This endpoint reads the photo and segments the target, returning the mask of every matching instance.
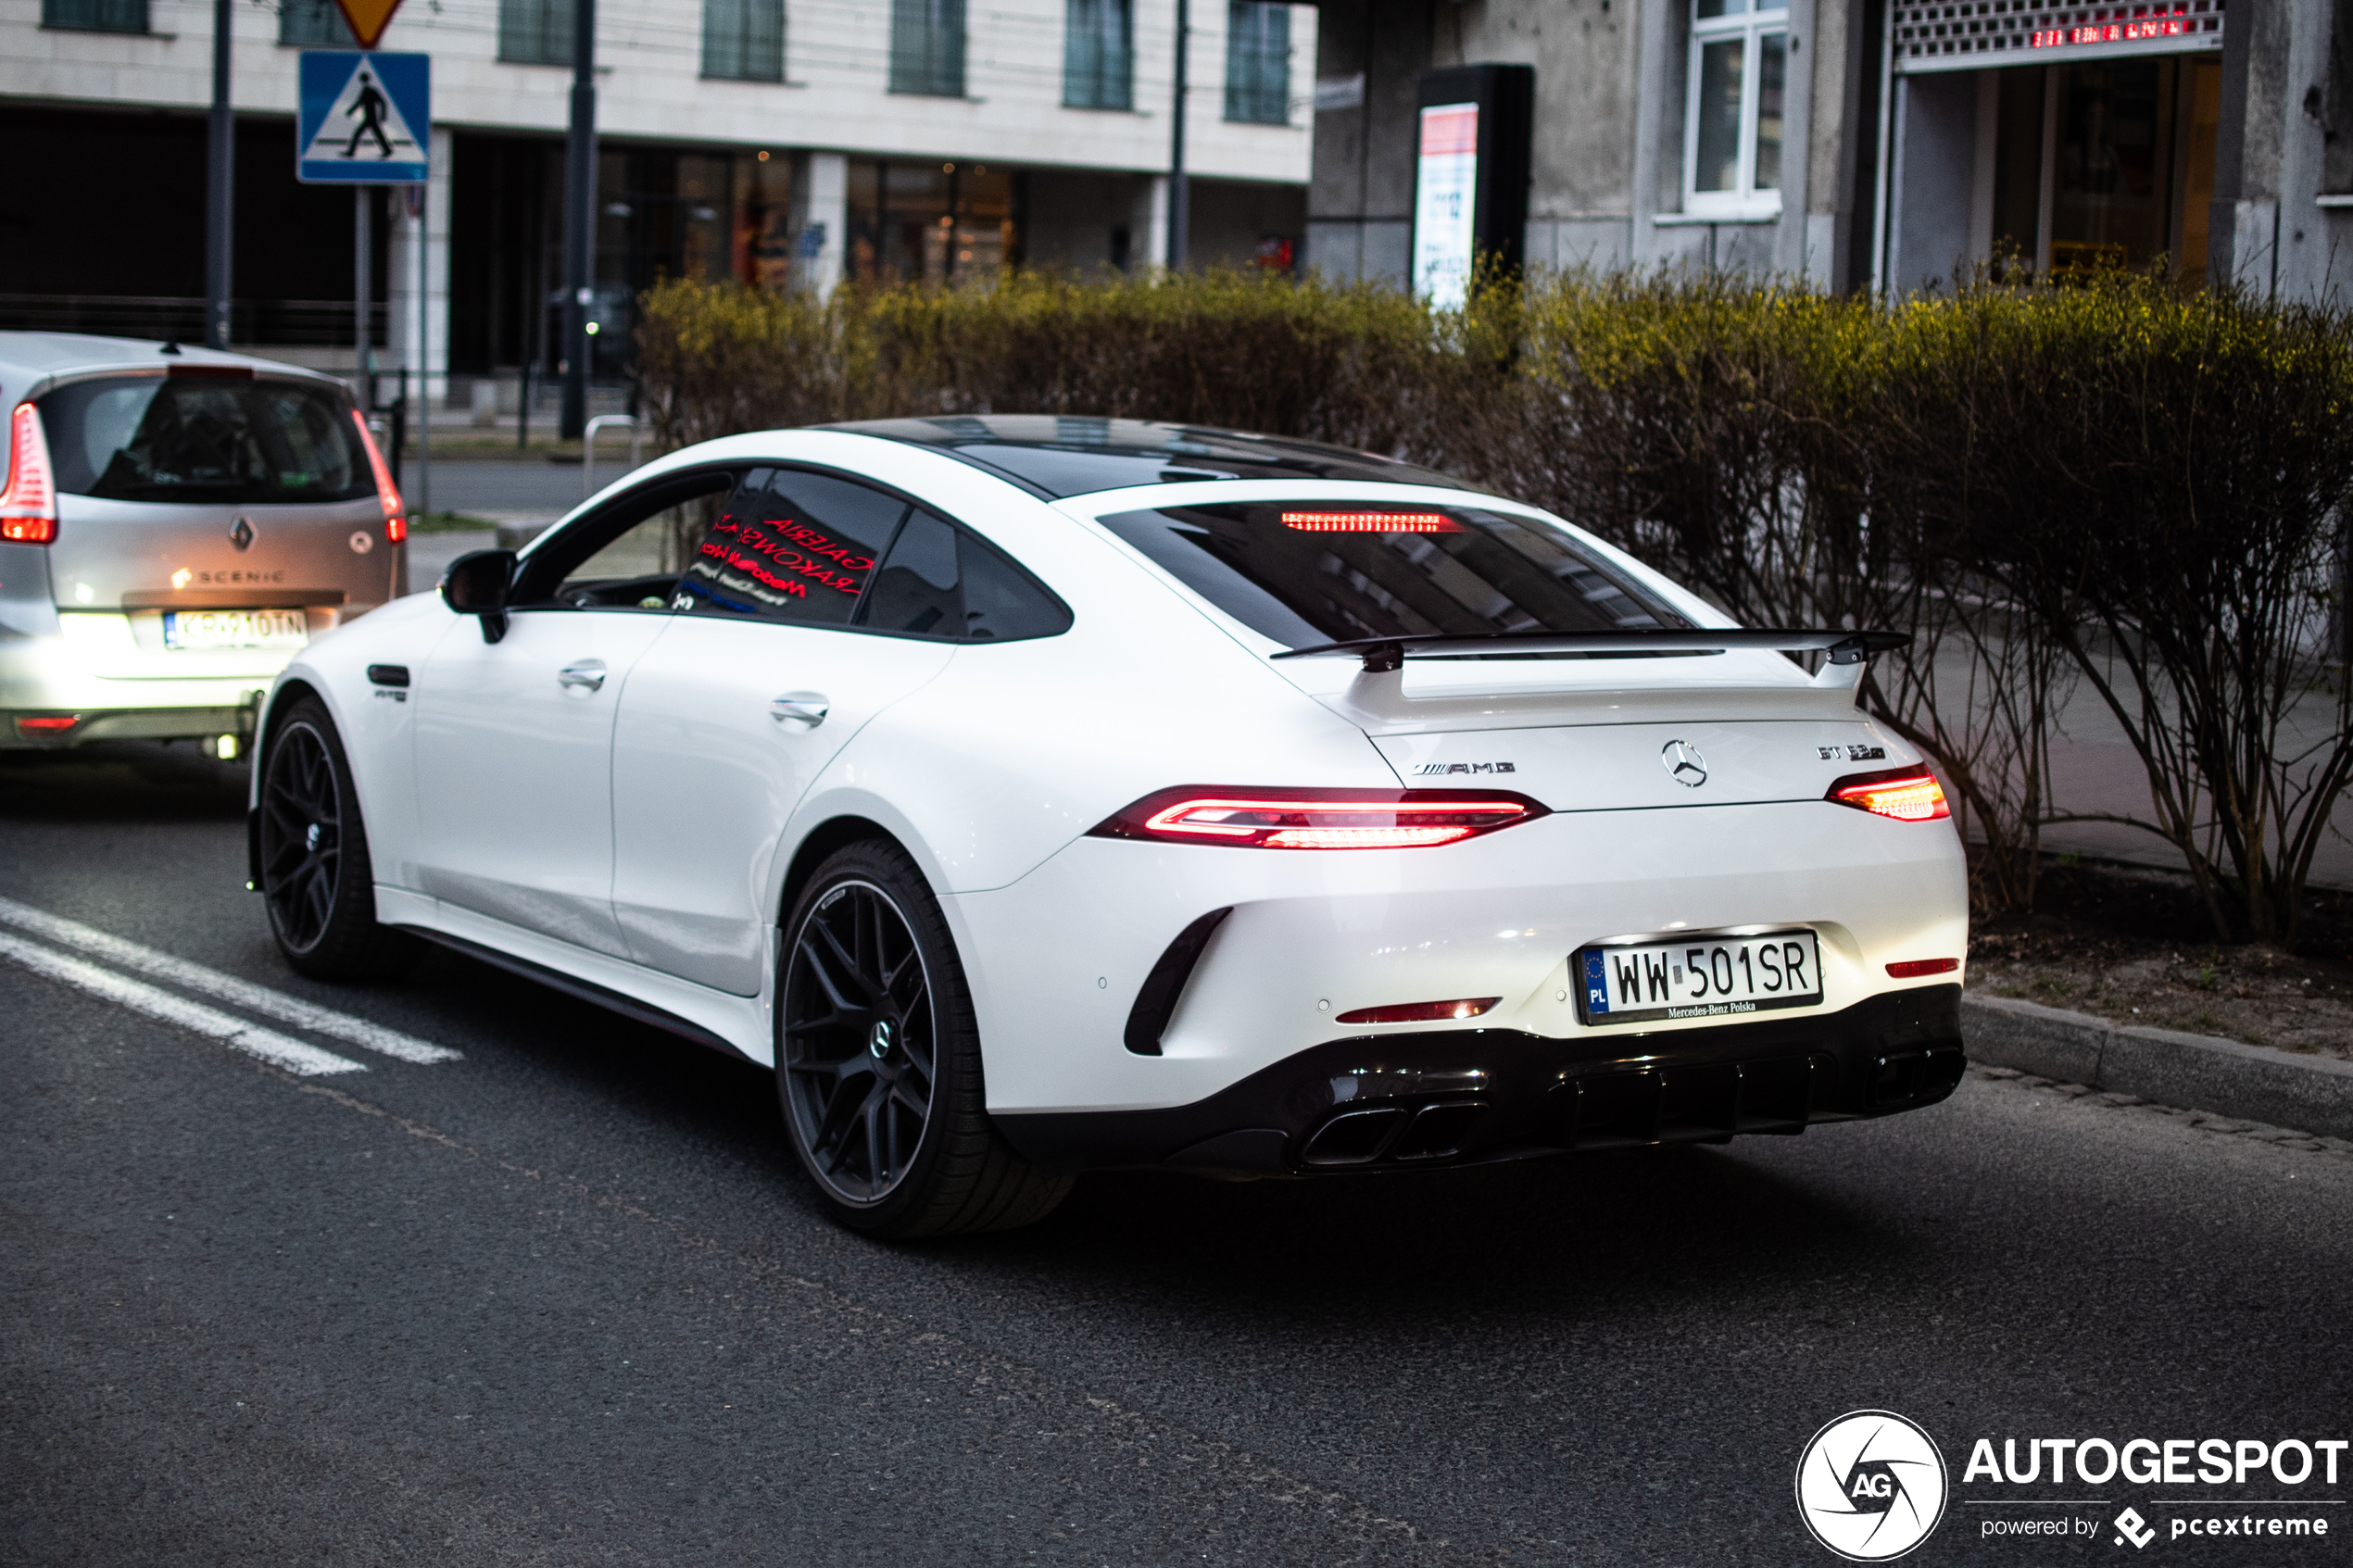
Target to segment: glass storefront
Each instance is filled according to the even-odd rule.
[[[992,274],[1020,260],[1020,181],[1013,172],[989,165],[852,159],[848,164],[848,274],[866,282],[918,281],[937,284]]]
[[[2138,269],[2169,256],[2188,287],[2205,282],[2220,94],[2221,63],[2210,55],[2098,60],[1994,71],[1996,139],[1994,159],[1993,255],[2016,257],[2062,279],[2110,268]]]

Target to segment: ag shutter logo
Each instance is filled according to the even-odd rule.
[[[1885,1411],[1857,1411],[1831,1421],[1814,1436],[1801,1456],[1795,1478],[1800,1516],[1818,1542],[1838,1556],[1852,1562],[1877,1562],[1900,1557],[1926,1539],[1941,1520],[1947,1499],[1947,1475],[1941,1454],[1925,1430],[1903,1416]]]

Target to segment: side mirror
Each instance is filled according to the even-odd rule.
[[[493,549],[468,553],[452,561],[440,582],[439,591],[445,604],[457,613],[479,616],[485,643],[497,643],[504,636],[507,625],[505,609],[517,559],[512,551]]]

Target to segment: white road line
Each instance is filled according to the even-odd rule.
[[[461,1060],[461,1053],[272,989],[5,897],[0,897],[0,920],[65,945],[252,1011],[404,1061],[425,1064]]]
[[[79,987],[109,1001],[213,1038],[245,1053],[305,1077],[366,1071],[361,1064],[75,958],[5,934],[0,934],[0,955],[40,973]]]

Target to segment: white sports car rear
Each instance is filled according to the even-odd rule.
[[[303,650],[271,694],[256,789],[253,872],[288,959],[323,976],[379,972],[427,938],[775,1068],[795,1148],[835,1211],[862,1229],[902,1236],[1019,1223],[1046,1212],[1083,1169],[1153,1166],[1235,1177],[1364,1173],[1804,1129],[1935,1103],[1957,1083],[1966,908],[1962,850],[1922,759],[1856,709],[1862,659],[1905,641],[1883,633],[1735,630],[1706,603],[1554,516],[1380,458],[1293,441],[1105,420],[989,416],[735,436],[673,454],[606,491],[521,553],[465,557],[444,581]]]

